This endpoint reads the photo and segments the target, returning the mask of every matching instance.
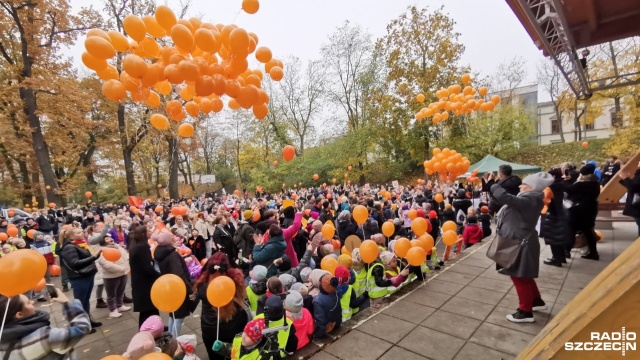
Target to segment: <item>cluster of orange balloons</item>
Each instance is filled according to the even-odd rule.
[[[446,180],[454,181],[457,176],[464,174],[467,172],[471,164],[467,157],[466,157],[454,150],[447,148],[442,149],[436,148],[433,151],[433,157],[423,163],[427,175],[433,175],[434,173],[438,173],[443,181]]]
[[[487,100],[488,89],[484,86],[477,89],[470,85],[471,79],[470,74],[465,74],[461,76],[461,84],[457,84],[452,85],[447,88],[443,88],[436,91],[436,96],[439,100],[431,103],[421,109],[415,116],[416,120],[421,121],[426,118],[432,117],[433,125],[449,119],[450,115],[458,116],[480,110],[484,112],[492,112],[500,102],[500,96],[496,95]],[[419,103],[423,103],[426,99],[425,94],[417,94],[416,99]]]
[[[186,206],[178,206],[171,208],[171,214],[175,216],[184,216],[188,214],[189,208]]]
[[[392,198],[392,194],[388,191],[386,189],[382,189],[381,191],[380,189],[380,193],[386,200],[390,200]]]
[[[469,177],[466,178],[466,181],[470,183],[474,183],[480,180],[479,179],[477,176],[479,172],[479,170],[478,169],[474,169],[472,173]]]
[[[221,96],[228,95],[228,107],[234,110],[242,108],[252,110],[257,119],[264,119],[268,114],[269,94],[260,86],[264,75],[262,69],[250,69],[248,57],[253,54],[258,62],[264,64],[264,71],[275,81],[280,81],[284,75],[282,61],[274,58],[270,49],[264,46],[258,46],[259,40],[257,35],[233,24],[214,24],[203,22],[199,18],[178,19],[169,7],[161,5],[156,8],[155,14],[141,17],[129,14],[123,21],[123,28],[128,37],[120,32],[92,29],[88,31],[82,61],[103,80],[102,93],[112,101],[121,101],[128,97],[133,101],[146,104],[149,108],[161,108],[161,96],[166,96],[168,100],[164,109],[166,114],[153,114],[150,119],[151,125],[160,130],[167,130],[170,126],[167,117],[179,123],[188,115],[195,118],[201,113],[220,112],[224,107]],[[244,0],[242,7],[247,13],[256,13],[259,7],[258,0]],[[188,137],[193,134],[193,127],[189,124],[178,129],[179,136]],[[122,72],[107,61],[115,58],[117,53],[121,53]],[[171,99],[177,94],[179,98]]]

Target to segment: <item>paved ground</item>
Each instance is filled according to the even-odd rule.
[[[613,231],[603,231],[605,242],[598,245],[601,258],[598,262],[581,259],[576,249],[567,267],[559,268],[542,265],[538,284],[549,310],[536,314],[536,324],[512,324],[504,316],[514,312],[518,305],[515,290],[507,277],[496,273],[492,261],[485,257],[487,243],[468,249],[439,272],[433,272],[425,284],[413,284],[410,290],[390,300],[391,305],[378,309],[368,309],[351,320],[329,339],[317,340],[294,355],[298,359],[311,357],[315,360],[342,359],[354,360],[363,359],[406,359],[458,360],[513,359],[544,326],[564,306],[635,239],[637,229],[633,223],[617,223]],[[118,319],[107,319],[107,309],[92,309],[93,318],[104,323],[97,333],[85,337],[75,348],[79,359],[99,359],[107,355],[124,353],[132,336],[137,332],[137,313],[128,312]],[[193,316],[188,317],[183,324],[182,334],[196,333],[198,339],[197,354],[201,359],[208,359],[202,341],[198,308]],[[58,304],[36,304],[40,309],[51,312],[52,326],[66,325]],[[541,260],[550,256],[550,249],[543,244]],[[54,283],[59,284],[61,278],[55,278]],[[128,285],[127,294],[131,293]]]

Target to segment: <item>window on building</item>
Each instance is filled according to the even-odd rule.
[[[622,113],[617,112],[615,109],[616,108],[614,108],[610,110],[611,120],[611,125],[614,127],[621,127],[623,124],[622,117]]]
[[[551,123],[551,134],[559,134],[560,132],[560,125],[558,120],[555,116],[550,119]]]
[[[593,122],[585,124],[585,130],[594,130],[595,126],[595,124],[596,123]]]

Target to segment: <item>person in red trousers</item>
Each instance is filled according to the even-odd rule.
[[[554,179],[551,174],[540,172],[526,177],[520,186],[520,191],[517,196],[512,195],[498,184],[494,184],[490,190],[495,200],[504,206],[498,214],[496,241],[504,243],[519,243],[520,247],[509,267],[499,267],[498,272],[502,274],[510,276],[515,286],[519,300],[519,307],[515,313],[507,315],[507,319],[512,322],[520,323],[535,322],[533,311],[546,310],[546,305],[542,299],[535,280],[539,274],[540,245],[536,228],[539,217],[544,205],[543,201],[544,197],[543,190],[552,184]]]

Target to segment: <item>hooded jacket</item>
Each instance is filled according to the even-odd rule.
[[[267,243],[262,245],[255,245],[253,248],[253,261],[255,265],[262,265],[268,268],[267,277],[274,276],[277,272],[277,268],[272,265],[274,261],[284,255],[287,245],[283,236],[278,236],[269,239]]]
[[[175,318],[179,319],[184,318],[187,316],[193,311],[191,302],[188,296],[192,294],[192,287],[190,278],[190,274],[185,262],[176,250],[172,245],[164,245],[160,246],[157,246],[154,252],[154,257],[158,264],[162,275],[169,274],[174,274],[181,278],[185,284],[187,291],[185,298],[179,309],[174,312]]]
[[[313,299],[314,318],[316,321],[316,329],[314,335],[315,339],[326,335],[328,329],[334,329],[340,326],[342,321],[342,310],[340,302],[340,298],[337,290],[332,293],[326,292],[321,285],[320,288],[320,293]],[[327,276],[332,276],[329,274],[321,276],[320,283],[322,283],[322,279]]]
[[[640,218],[640,205],[636,204],[634,206],[633,201],[634,197],[637,193],[640,197],[640,169],[638,169],[632,178],[629,178],[620,180],[620,183],[627,188],[627,199],[623,211],[623,215],[632,217],[636,218]]]

